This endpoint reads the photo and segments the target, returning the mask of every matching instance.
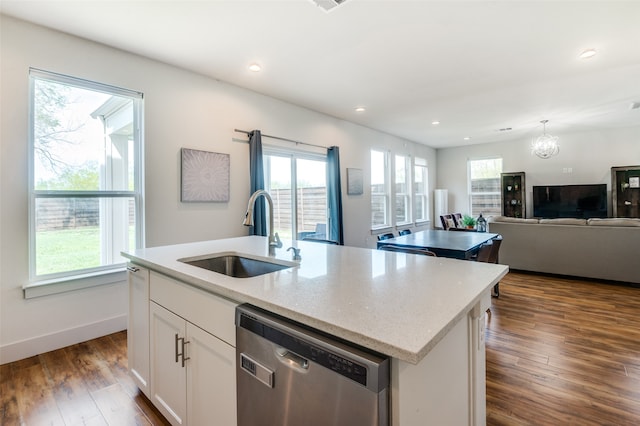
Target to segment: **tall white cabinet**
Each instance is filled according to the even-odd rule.
[[[130,290],[138,287],[135,272],[129,271],[130,295],[139,296],[130,300],[130,309],[137,314],[135,318],[142,318],[142,307],[147,306],[146,337],[140,338],[141,333],[129,332],[129,356],[140,358],[140,365],[145,360],[144,356],[146,345],[147,396],[172,425],[200,425],[205,424],[236,425],[235,336],[234,314],[238,304],[155,272],[147,272],[147,298],[145,302],[141,293]],[[131,374],[135,379],[138,367],[130,363]]]

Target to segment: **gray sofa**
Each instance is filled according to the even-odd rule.
[[[635,283],[640,283],[640,219],[521,219],[502,217],[492,217],[488,223],[489,232],[502,234],[503,240],[499,255],[499,263],[508,265],[512,269]]]

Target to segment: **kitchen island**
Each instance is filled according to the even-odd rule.
[[[132,367],[132,373],[139,386],[172,422],[195,424],[196,415],[179,415],[153,389],[165,379],[155,377],[159,371],[154,362],[154,311],[163,308],[208,332],[232,348],[236,345],[232,312],[237,304],[247,303],[391,357],[390,423],[394,425],[433,424],[485,424],[484,314],[490,303],[490,290],[507,272],[507,266],[297,241],[294,245],[301,249],[301,260],[293,262],[287,243],[272,258],[267,256],[267,240],[263,237],[242,237],[144,249],[124,254],[132,263],[134,270],[149,270],[147,293],[135,290],[135,276],[130,290],[130,321],[138,324],[130,324],[130,362],[140,364],[141,368]],[[249,278],[235,278],[187,264],[183,261],[219,253],[236,254],[282,264],[285,269]],[[178,346],[180,338],[176,331],[176,359],[182,354],[182,365],[192,354],[193,343],[180,353]],[[145,351],[145,315],[149,318],[150,348]],[[236,405],[235,395],[222,406]],[[208,297],[214,298],[211,306],[202,301]],[[146,297],[150,306],[145,314],[144,304]],[[142,336],[142,349],[135,336]]]

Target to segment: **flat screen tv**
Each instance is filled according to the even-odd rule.
[[[607,217],[607,184],[589,184],[587,185],[559,185],[533,186],[533,201],[534,217],[541,218],[603,218]]]

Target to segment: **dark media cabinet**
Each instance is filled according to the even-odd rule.
[[[626,218],[640,218],[640,165],[634,166],[611,167],[611,175],[612,213],[613,217]]]
[[[526,209],[525,172],[518,172],[516,173],[501,173],[501,193],[502,215],[503,216],[518,218],[526,218]]]

